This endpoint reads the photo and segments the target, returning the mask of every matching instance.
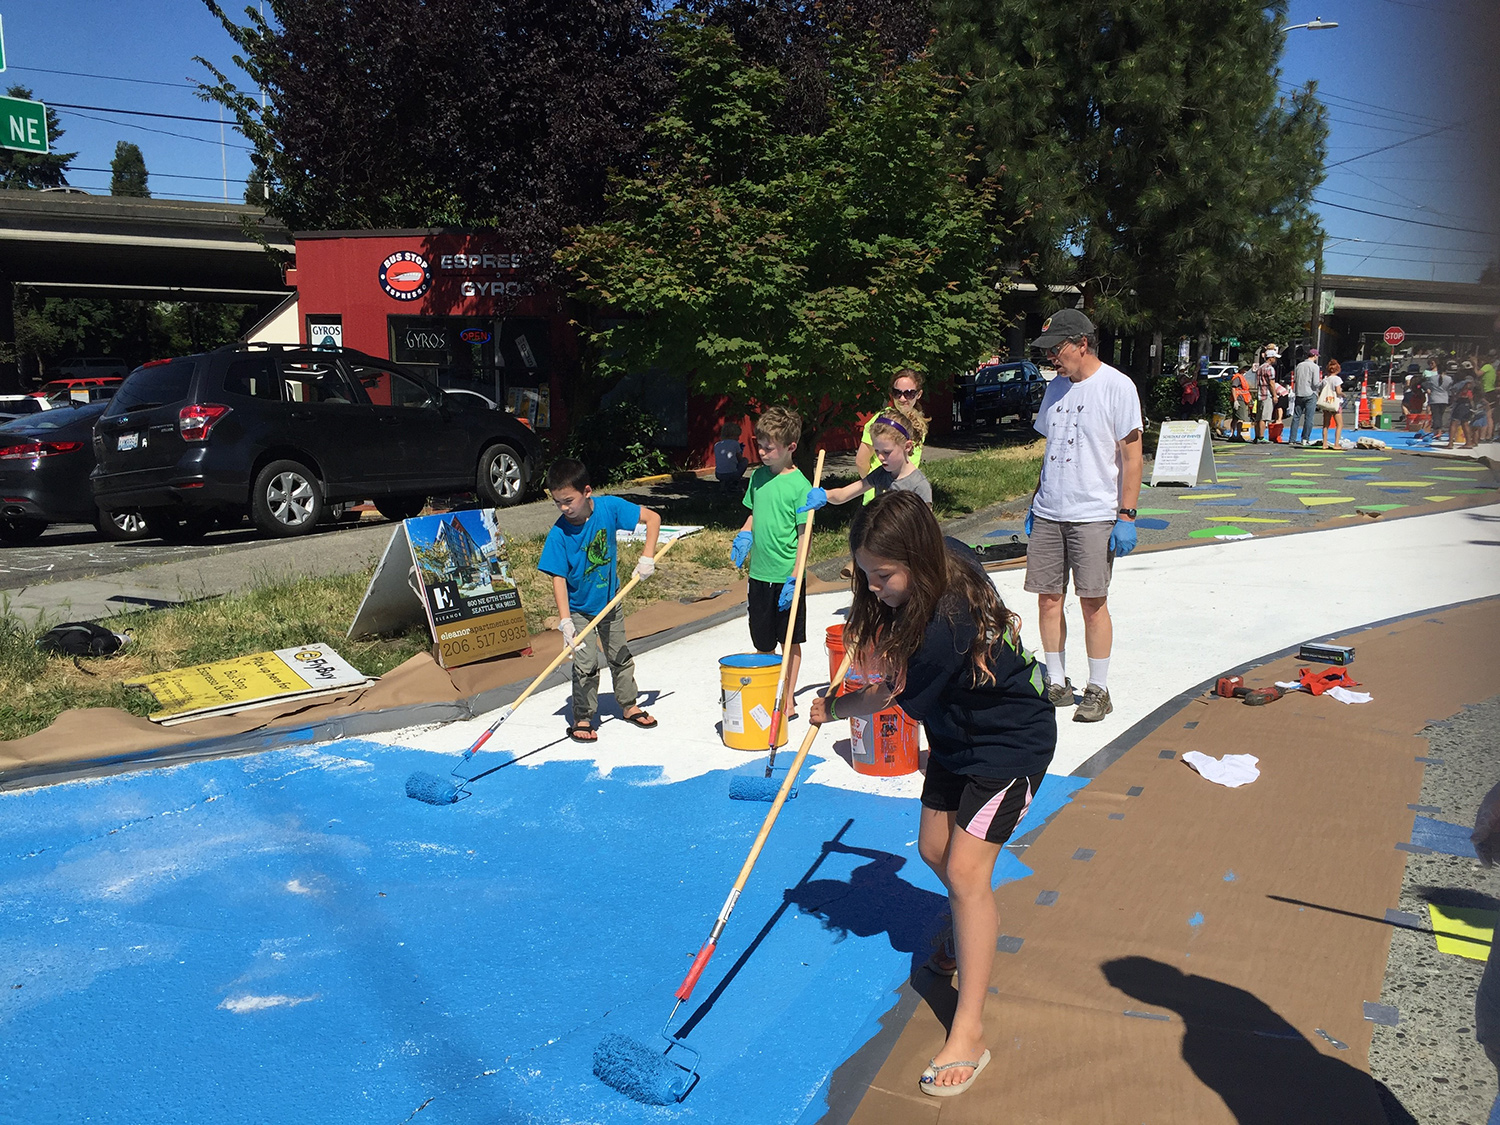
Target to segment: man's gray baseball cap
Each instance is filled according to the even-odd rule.
[[[1079,310],[1071,308],[1065,308],[1056,312],[1043,323],[1041,335],[1031,342],[1031,347],[1045,350],[1056,346],[1066,341],[1094,334],[1095,327],[1091,320]]]

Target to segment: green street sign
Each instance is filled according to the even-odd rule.
[[[49,150],[45,105],[39,102],[0,96],[0,147],[35,154],[47,154]]]

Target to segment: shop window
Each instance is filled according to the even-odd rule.
[[[280,381],[277,376],[273,358],[266,354],[241,356],[233,361],[226,372],[224,390],[229,394],[264,400],[281,400]]]

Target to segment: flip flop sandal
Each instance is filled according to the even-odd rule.
[[[631,715],[622,716],[626,721],[639,728],[644,729],[653,729],[659,725],[659,721],[643,710]]]
[[[574,742],[591,745],[597,743],[597,728],[592,725],[585,726],[574,724],[566,728],[568,736]],[[580,737],[580,734],[588,734],[592,736],[587,738]]]
[[[939,1065],[933,1060],[923,1072],[919,1082],[920,1088],[924,1094],[940,1097],[956,1096],[966,1091],[989,1063],[991,1056],[986,1049],[977,1061],[960,1061]],[[974,1068],[970,1078],[960,1083],[948,1085],[936,1085],[936,1078],[941,1072],[956,1067],[970,1067]]]

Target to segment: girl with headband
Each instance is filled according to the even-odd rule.
[[[812,488],[800,512],[822,508],[826,503],[845,504],[871,489],[877,495],[892,491],[908,491],[916,494],[930,506],[932,502],[931,484],[913,460],[913,451],[926,437],[926,421],[921,414],[888,408],[871,421],[869,428],[871,442],[880,464],[854,483],[835,489]]]

